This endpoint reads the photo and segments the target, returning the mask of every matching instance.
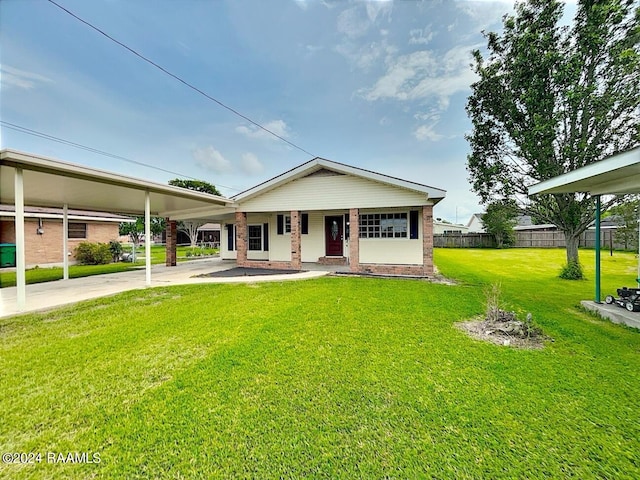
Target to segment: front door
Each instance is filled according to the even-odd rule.
[[[343,216],[329,216],[325,218],[325,234],[326,256],[343,256]]]

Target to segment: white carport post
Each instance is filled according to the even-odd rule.
[[[65,203],[63,207],[63,280],[69,280],[69,272],[68,249],[68,204]]]
[[[146,272],[146,286],[151,286],[151,240],[150,217],[150,195],[148,189],[145,192],[145,250]]]
[[[15,167],[15,227],[16,249],[16,274],[17,296],[17,305],[18,311],[24,311],[26,304],[26,276],[25,271],[26,267],[25,254],[24,206],[24,193],[23,172],[22,168]]]

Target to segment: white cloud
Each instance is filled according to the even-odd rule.
[[[8,66],[3,63],[0,67],[0,82],[7,87],[17,87],[26,90],[30,90],[34,88],[39,84],[52,82],[52,80],[44,76],[35,73],[29,72]]]
[[[448,106],[449,97],[455,93],[468,90],[476,78],[470,67],[471,59],[471,51],[478,46],[458,46],[451,49],[439,58],[431,50],[423,50],[400,56],[389,63],[386,73],[370,88],[363,89],[358,92],[365,100],[373,101],[384,99],[394,99],[402,101],[420,100],[434,97],[439,99],[440,104],[444,107]]]
[[[231,171],[231,163],[218,151],[212,146],[207,146],[209,147],[200,148],[193,150],[192,154],[194,159],[196,160],[196,164],[204,169],[212,171],[216,173],[225,173]]]
[[[269,139],[278,140],[275,136],[264,130],[254,125],[250,125],[248,126],[245,125],[236,127],[235,131],[252,139]],[[262,125],[263,127],[268,130],[283,138],[286,138],[290,136],[289,128],[284,120],[273,120]]]
[[[434,125],[420,125],[414,132],[414,137],[420,141],[427,140],[436,141],[441,140],[445,136],[435,132]]]
[[[388,44],[387,40],[384,38],[379,42],[372,42],[365,45],[359,45],[352,42],[346,42],[336,46],[335,50],[349,60],[351,65],[364,70],[368,70],[377,64],[376,63],[382,60],[386,61],[397,53],[397,48]]]
[[[364,36],[374,24],[386,16],[390,21],[393,5],[393,1],[379,0],[364,3],[360,3],[343,11],[338,15],[337,22],[337,28],[339,32],[352,39],[358,38]]]
[[[263,164],[259,160],[255,154],[251,153],[243,153],[240,168],[241,166],[242,171],[250,175],[258,174],[263,172],[264,168]]]
[[[410,38],[409,40],[409,44],[416,45],[425,45],[429,43],[433,38],[435,34],[432,30],[432,26],[430,25],[422,29],[413,29],[409,31]]]

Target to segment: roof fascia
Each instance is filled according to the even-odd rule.
[[[172,195],[184,198],[203,201],[213,204],[222,205],[230,205],[234,201],[224,197],[186,189],[179,187],[152,182],[115,173],[49,158],[4,148],[0,153],[0,164],[15,168],[20,168],[55,175],[68,177],[82,180],[107,184],[162,194]]]
[[[399,187],[427,194],[428,198],[434,199],[441,199],[445,197],[447,191],[367,170],[333,161],[324,159],[317,157],[297,167],[236,195],[232,198],[240,203],[296,179],[301,178],[320,169],[324,168],[338,172],[363,178],[392,186]]]

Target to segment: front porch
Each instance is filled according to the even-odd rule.
[[[391,207],[383,209],[364,209],[354,208],[339,210],[272,212],[235,212],[234,224],[226,224],[227,246],[221,252],[224,258],[236,258],[237,264],[242,267],[301,271],[306,268],[367,274],[425,276],[433,276],[433,233],[432,204],[413,207]]]

